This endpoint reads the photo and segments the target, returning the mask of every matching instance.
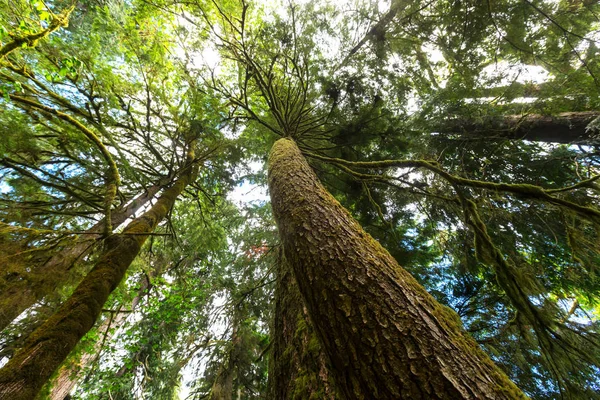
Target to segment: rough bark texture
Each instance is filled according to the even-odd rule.
[[[103,322],[97,329],[101,334],[101,338],[95,344],[92,352],[85,353],[72,362],[62,366],[52,384],[49,396],[49,400],[63,400],[68,397],[74,387],[81,377],[80,373],[90,366],[96,361],[99,353],[102,349],[102,344],[111,340],[112,335],[108,332],[112,326],[120,327],[131,314],[128,312],[116,312],[113,318],[107,318]],[[140,281],[140,287],[130,306],[130,310],[136,310],[137,306],[141,300],[148,292],[151,287],[150,278],[145,274]],[[151,278],[161,274],[159,270],[155,270],[151,272]]]
[[[271,329],[272,345],[269,364],[268,398],[272,400],[336,399],[334,384],[327,363],[327,358],[322,349],[311,322],[308,318],[308,314],[292,273],[284,257],[280,255],[277,267],[277,278],[275,290],[275,308],[273,325]]]
[[[79,341],[93,326],[111,292],[118,286],[130,264],[134,260],[148,236],[171,209],[177,198],[197,174],[197,165],[189,162],[186,170],[173,185],[162,193],[155,205],[141,216],[132,221],[121,234],[115,234],[106,239],[105,248],[94,268],[90,271],[66,302],[60,306],[56,313],[28,337],[23,347],[0,371],[0,399],[21,400],[29,400],[33,399]],[[189,150],[188,161],[194,160],[193,151]]]
[[[331,360],[333,374],[340,396],[349,399],[521,399],[526,398],[521,392],[462,329],[460,321],[455,313],[436,302],[412,276],[402,269],[383,247],[365,232],[343,207],[324,189],[292,140],[281,139],[274,144],[269,160],[269,185],[273,210],[278,226],[286,258],[293,270],[302,296],[325,352]]]
[[[7,287],[0,292],[0,332],[4,329],[23,312],[47,295],[51,293],[70,279],[72,267],[76,262],[89,254],[95,242],[102,237],[104,229],[104,221],[100,221],[87,230],[83,240],[56,253],[31,273],[35,275],[35,279],[23,279],[6,285]],[[134,199],[125,208],[111,213],[111,226],[117,227],[133,216],[138,210],[152,199],[165,184],[163,183],[149,188],[147,192]]]
[[[555,116],[534,114],[528,115],[510,115],[502,117],[491,118],[480,121],[461,118],[448,120],[435,129],[442,133],[452,133],[476,139],[521,139],[525,140],[569,144],[582,144],[589,145],[600,144],[600,135],[586,128],[590,122],[600,116],[599,112],[571,112],[559,114]]]
[[[78,381],[78,373],[88,366],[93,363],[97,355],[93,353],[84,353],[78,360],[77,364],[61,367],[58,375],[54,381],[53,387],[48,399],[55,400],[63,400],[71,398],[70,393]],[[100,332],[105,332],[108,327],[108,323],[106,322],[99,327]]]

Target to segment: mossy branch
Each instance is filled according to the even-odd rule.
[[[556,193],[561,192],[568,191],[584,187],[591,188],[597,190],[598,190],[598,187],[594,185],[594,182],[600,178],[600,175],[595,175],[585,180],[579,182],[573,185],[561,188],[553,189],[545,189],[546,193]]]
[[[43,179],[34,173],[23,167],[7,159],[0,159],[0,165],[11,169],[18,172],[24,177],[26,177],[44,186],[53,188],[71,196],[76,199],[89,206],[94,210],[99,210],[98,200],[93,198],[94,196],[87,197],[74,190],[81,188],[66,185],[62,185]]]
[[[391,221],[387,221],[385,217],[382,209],[380,205],[375,200],[372,196],[371,191],[367,183],[363,181],[362,184],[369,201],[373,206],[376,210],[379,217],[381,221],[384,225],[388,225],[395,238],[396,235],[396,231],[395,233],[394,227]]]
[[[99,150],[108,165],[108,173],[105,178],[106,184],[106,189],[104,203],[105,223],[105,232],[108,236],[112,231],[111,219],[110,216],[112,203],[116,196],[120,182],[120,177],[117,166],[112,156],[106,147],[95,133],[76,119],[69,115],[50,107],[30,99],[12,94],[9,94],[10,98],[14,101],[32,107],[36,109],[55,116],[60,119],[67,122],[75,127],[87,137]]]
[[[41,89],[61,106],[73,113],[89,120],[91,119],[91,115],[83,110],[77,107],[64,97],[53,91],[46,85],[36,78],[32,72],[25,66],[17,67],[10,63],[6,63],[6,68],[21,76],[26,79],[28,79]],[[0,76],[8,81],[15,83],[19,82],[20,85],[26,90],[36,95],[40,95],[40,92],[35,88],[23,82],[18,81],[17,79],[5,73],[0,72]]]
[[[475,238],[475,255],[480,262],[493,267],[499,286],[505,291],[516,310],[527,321],[527,325],[534,331],[544,359],[555,379],[559,382],[564,383],[573,369],[578,367],[578,359],[594,365],[599,365],[588,349],[593,353],[598,351],[599,345],[590,338],[568,329],[564,324],[564,313],[554,304],[546,304],[545,310],[540,310],[532,303],[526,287],[540,285],[535,278],[525,277],[522,272],[505,257],[502,252],[494,243],[480,214],[474,201],[459,195],[465,215],[466,223],[472,228]]]
[[[592,345],[596,348],[589,337],[568,329],[561,321],[563,313],[556,305],[547,304],[544,310],[540,310],[531,302],[530,293],[537,293],[536,287],[540,283],[535,279],[524,275],[522,271],[505,257],[501,250],[495,245],[480,214],[474,201],[466,198],[462,190],[463,186],[510,193],[547,202],[561,206],[597,221],[599,214],[597,210],[554,197],[550,193],[572,190],[590,185],[598,177],[593,177],[574,185],[560,189],[545,190],[541,187],[527,184],[501,184],[467,179],[455,176],[441,169],[437,162],[424,160],[388,160],[372,162],[354,162],[307,153],[307,156],[333,164],[356,178],[367,181],[377,181],[375,174],[357,172],[352,168],[365,169],[386,169],[394,167],[415,168],[424,168],[442,177],[452,186],[458,197],[458,202],[463,206],[466,222],[475,236],[474,244],[476,258],[481,262],[493,268],[499,285],[506,293],[512,304],[536,335],[544,359],[556,380],[564,383],[571,370],[578,365],[577,359],[596,364],[595,360],[584,349]],[[527,291],[527,285],[531,286],[532,292]]]
[[[0,371],[0,398],[10,398],[16,400],[34,399],[43,386],[62,363],[79,341],[93,326],[110,294],[114,291],[124,277],[127,270],[140,251],[147,238],[167,215],[186,186],[197,178],[199,166],[194,154],[196,139],[192,139],[188,142],[186,165],[182,174],[172,185],[162,193],[155,204],[143,214],[128,224],[123,233],[110,235],[105,242],[105,247],[96,264],[77,287],[67,301],[62,304],[55,313],[27,338],[23,346]]]
[[[71,235],[99,235],[95,232],[83,231],[61,230],[39,229],[24,227],[23,226],[11,225],[0,221],[0,234],[9,233],[13,232],[18,233],[20,232],[30,234],[35,236],[48,235],[70,236]],[[143,235],[152,236],[172,236],[172,233],[143,233]],[[123,235],[138,235],[141,233],[123,232]]]
[[[74,4],[58,15],[54,15],[50,23],[47,28],[35,33],[33,33],[26,35],[20,36],[16,34],[11,34],[13,40],[7,43],[0,48],[0,64],[3,58],[13,51],[23,46],[34,47],[40,40],[45,38],[53,32],[62,27],[67,27],[70,15],[73,11],[76,5]]]
[[[307,152],[305,154],[309,157],[334,164],[357,176],[369,176],[351,170],[352,167],[363,169],[386,169],[395,167],[404,168],[424,168],[440,176],[452,185],[483,189],[499,192],[511,193],[526,198],[539,200],[566,208],[576,212],[582,216],[588,218],[592,218],[596,223],[600,224],[600,211],[594,208],[582,205],[550,195],[553,193],[571,190],[588,185],[599,177],[596,176],[571,186],[559,189],[545,189],[539,186],[528,184],[519,184],[499,183],[463,178],[444,171],[437,162],[424,160],[387,160],[368,162],[349,161],[337,158],[331,158]]]

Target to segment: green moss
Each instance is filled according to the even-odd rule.
[[[95,266],[86,276],[66,302],[61,305],[54,315],[29,336],[24,346],[0,371],[0,386],[4,385],[8,387],[25,382],[23,389],[12,398],[16,400],[29,400],[33,398],[66,358],[70,352],[84,335],[92,328],[105,302],[112,291],[117,287],[148,236],[144,235],[130,235],[126,233],[151,233],[160,220],[164,218],[180,193],[195,176],[198,168],[190,168],[174,185],[163,193],[156,204],[141,217],[132,221],[122,234],[112,235],[106,239],[104,251]],[[194,161],[188,158],[188,166]]]
[[[519,390],[464,331],[456,313],[438,303],[410,274],[400,267],[385,249],[361,228],[348,212],[321,185],[293,142],[282,138],[273,146],[269,161],[269,180],[274,214],[279,225],[282,240],[286,253],[307,299],[307,307],[320,335],[327,354],[333,354],[332,362],[337,363],[332,371],[340,380],[340,393],[350,398],[364,398],[371,396],[385,398],[411,398],[410,387],[415,385],[454,398],[461,392],[460,387],[445,384],[450,380],[455,383],[462,380],[484,382],[477,388],[464,389],[488,394],[493,393],[498,398],[526,398]],[[440,369],[439,364],[427,364],[432,351],[448,365],[452,365],[452,371]],[[491,254],[487,232],[479,226],[480,248]],[[311,382],[302,375],[295,379],[295,393],[299,393]],[[352,309],[353,301],[369,303],[368,313],[358,313]],[[360,274],[361,280],[369,282],[369,287],[353,286],[353,274]],[[412,375],[402,377],[392,371],[396,369],[409,370]],[[421,396],[422,389],[414,389],[415,398]],[[338,311],[329,316],[328,309],[341,310],[345,316]],[[431,163],[422,164],[429,169],[438,167]],[[303,201],[299,203],[297,194],[302,193]],[[362,358],[364,354],[371,354],[367,361]],[[307,347],[312,349],[313,344],[309,339]],[[415,346],[416,333],[420,344]],[[368,320],[364,323],[358,322],[359,318]],[[454,380],[447,373],[455,374]]]
[[[516,184],[498,183],[468,179],[448,173],[441,168],[437,162],[425,160],[387,160],[368,162],[347,161],[342,159],[326,157],[311,153],[304,153],[309,157],[334,164],[344,171],[361,180],[367,181],[375,179],[387,179],[380,174],[367,174],[358,172],[351,168],[366,169],[386,169],[394,167],[406,168],[411,167],[426,169],[440,176],[453,185],[464,186],[514,194],[526,198],[539,200],[559,206],[565,209],[572,210],[585,217],[592,217],[596,224],[600,224],[600,211],[593,207],[583,206],[561,198],[552,196],[553,193],[567,191],[586,186],[597,180],[600,176],[595,176],[565,188],[555,189],[545,189],[539,186],[524,183]]]

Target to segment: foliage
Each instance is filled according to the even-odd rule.
[[[91,267],[105,237],[121,227],[110,222],[145,192],[148,204],[181,173],[189,136],[199,136],[200,173],[130,270],[126,281],[111,298],[101,319],[71,359],[73,364],[100,342],[99,356],[77,373],[76,398],[174,398],[186,392],[193,398],[208,398],[229,375],[240,398],[260,398],[265,394],[268,335],[273,289],[273,251],[278,241],[268,203],[235,204],[229,200],[241,185],[266,185],[262,165],[273,142],[281,136],[294,138],[325,185],[370,233],[441,302],[457,311],[467,330],[531,398],[598,398],[600,357],[598,334],[599,264],[598,143],[590,129],[582,146],[497,138],[486,125],[504,116],[555,116],[561,113],[598,111],[600,69],[598,51],[600,6],[594,1],[531,1],[527,0],[406,2],[393,0],[387,10],[376,2],[337,3],[325,1],[281,2],[142,0],[83,0],[78,2],[0,1],[0,222],[0,292],[19,287],[36,294],[19,319],[1,332],[0,357],[10,358],[25,337],[65,299]],[[90,244],[68,266],[49,274],[43,265],[80,243]],[[124,309],[131,311],[120,326],[101,327]],[[138,293],[145,278],[150,286]],[[138,296],[136,310],[127,309]],[[470,133],[474,124],[485,129]]]

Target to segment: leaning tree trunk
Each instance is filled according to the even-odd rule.
[[[271,330],[272,345],[269,362],[268,387],[268,398],[273,400],[286,399],[292,400],[307,399],[336,399],[334,384],[327,363],[327,358],[323,351],[310,321],[301,296],[289,265],[285,262],[285,258],[282,253],[277,259],[277,277],[275,289],[275,308],[273,324]]]
[[[126,271],[148,237],[173,206],[177,198],[197,174],[198,166],[194,162],[193,141],[188,152],[186,169],[170,188],[165,190],[152,208],[131,222],[121,234],[114,234],[106,239],[105,248],[97,263],[78,286],[68,300],[60,306],[57,312],[28,337],[23,347],[0,371],[0,399],[21,400],[32,400],[84,335],[92,328],[110,294],[122,280]]]
[[[269,184],[272,205],[286,257],[293,271],[310,316],[325,352],[330,359],[336,386],[341,397],[349,399],[522,399],[526,397],[489,358],[463,329],[456,314],[440,304],[375,241],[323,187],[292,140],[280,139],[274,145],[269,158]]]
[[[504,139],[536,141],[554,143],[592,145],[600,145],[600,137],[597,130],[588,129],[588,125],[600,116],[599,112],[574,112],[562,113],[554,116],[533,114],[527,115],[510,115],[477,120],[466,118],[456,118],[447,120],[437,125],[433,129],[443,134],[457,134],[464,139],[485,140]]]
[[[62,365],[56,377],[53,381],[50,391],[49,400],[63,400],[67,398],[81,377],[81,372],[84,371],[94,363],[98,358],[99,354],[102,350],[102,344],[111,340],[112,335],[110,332],[111,327],[120,327],[131,314],[128,312],[115,311],[113,318],[106,318],[97,329],[101,336],[98,341],[94,343],[93,350],[77,356],[77,358],[71,362]],[[140,280],[140,286],[130,305],[130,310],[135,311],[139,303],[152,287],[150,280],[162,274],[163,267],[162,263],[157,263],[154,269],[150,272],[150,276],[144,274]]]
[[[61,287],[70,279],[73,264],[87,255],[91,250],[95,242],[103,236],[104,226],[104,219],[86,231],[85,239],[65,248],[53,255],[40,266],[33,269],[31,274],[36,276],[34,280],[23,279],[7,285],[0,293],[0,331],[7,327],[10,323],[22,313],[44,297]],[[111,213],[111,226],[117,227],[133,216],[138,210],[152,199],[166,183],[161,183],[152,186],[144,193],[134,199],[124,208]]]

